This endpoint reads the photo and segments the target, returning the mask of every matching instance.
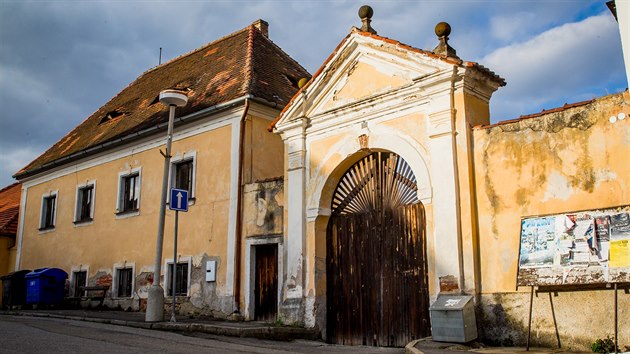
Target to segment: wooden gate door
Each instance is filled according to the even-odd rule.
[[[277,244],[269,244],[256,246],[255,254],[256,260],[255,287],[255,303],[254,314],[255,320],[268,321],[275,321],[277,313],[278,289],[278,271],[277,267],[278,261],[278,249]]]
[[[406,162],[396,154],[385,152],[376,152],[366,157],[351,167],[340,181],[333,198],[332,212],[327,231],[327,337],[329,342],[348,345],[403,346],[415,339],[430,335],[429,302],[426,267],[425,228],[424,208],[417,198],[417,187],[415,177]]]

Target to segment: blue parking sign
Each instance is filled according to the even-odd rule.
[[[188,210],[188,192],[187,190],[172,188],[170,195],[170,200],[169,209],[178,211],[182,211],[187,212]]]

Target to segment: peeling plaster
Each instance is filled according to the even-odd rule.
[[[567,178],[563,175],[556,171],[551,171],[547,178],[547,186],[546,190],[544,194],[543,203],[553,199],[568,200],[575,191],[571,186]]]

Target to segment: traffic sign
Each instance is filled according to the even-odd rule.
[[[169,209],[178,211],[182,211],[187,212],[188,210],[188,192],[187,190],[172,188],[170,195],[170,200]]]

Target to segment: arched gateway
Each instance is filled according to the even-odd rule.
[[[329,342],[354,345],[403,346],[412,340],[430,335],[429,304],[426,257],[425,222],[424,207],[418,199],[416,179],[409,165],[399,156],[391,152],[374,152],[357,162],[342,176],[333,196],[332,212],[327,229],[327,337]]]

